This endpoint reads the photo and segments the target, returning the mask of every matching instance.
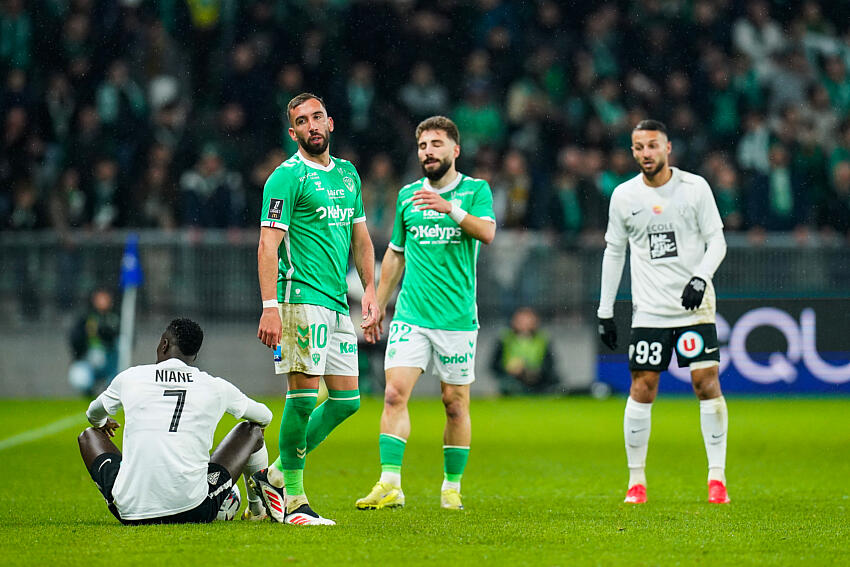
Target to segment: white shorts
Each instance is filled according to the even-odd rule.
[[[278,305],[282,323],[281,343],[274,351],[274,359],[275,373],[280,374],[298,372],[310,375],[328,375],[359,376],[358,363],[357,337],[350,317],[327,308],[309,304],[282,303]]]
[[[469,385],[475,380],[474,367],[477,339],[477,330],[469,331],[451,331],[425,328],[394,320],[390,325],[387,349],[385,355],[385,369],[397,367],[416,367],[425,371],[431,361],[434,372],[442,382],[453,385]]]

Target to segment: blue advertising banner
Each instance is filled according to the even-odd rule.
[[[721,383],[724,393],[850,393],[850,299],[825,299],[821,300],[727,300],[718,302],[717,328],[720,345],[720,361]],[[627,318],[619,317],[617,323],[624,345],[616,352],[610,353],[600,350],[598,361],[598,379],[618,391],[627,392],[630,385],[627,348],[629,324]],[[688,368],[678,368],[675,353],[668,370],[662,374],[660,392],[692,392]]]

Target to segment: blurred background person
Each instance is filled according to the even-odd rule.
[[[72,328],[69,339],[74,361],[69,370],[69,380],[74,389],[86,397],[91,397],[98,389],[107,386],[117,373],[118,355],[117,342],[120,322],[118,314],[114,311],[114,300],[111,292],[104,288],[97,288],[91,295],[89,308],[86,314],[82,316]]]
[[[547,333],[539,328],[539,317],[531,307],[521,307],[513,314],[509,328],[504,330],[493,353],[491,368],[499,383],[499,390],[502,395],[533,394],[543,394],[557,392],[560,388],[560,380],[556,372],[551,340]]]

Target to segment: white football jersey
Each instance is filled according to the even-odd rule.
[[[196,508],[208,495],[207,473],[214,432],[225,411],[237,418],[243,417],[251,400],[232,384],[173,358],[157,364],[132,367],[119,374],[99,397],[108,414],[113,415],[123,406],[125,414],[123,429],[122,462],[113,489],[113,497],[121,518],[131,520],[162,517]]]
[[[711,277],[707,277],[707,287],[701,306],[692,312],[682,308],[681,294],[705,255],[708,237],[722,229],[723,225],[709,185],[703,177],[671,167],[672,177],[665,185],[656,188],[646,185],[641,174],[619,185],[612,194],[609,212],[609,220],[605,238],[608,243],[623,246],[629,243],[633,314],[632,327],[667,328],[715,322],[716,299]]]

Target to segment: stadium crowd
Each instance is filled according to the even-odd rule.
[[[728,230],[748,230],[756,243],[764,231],[792,231],[801,239],[813,232],[836,238],[847,234],[850,222],[850,3],[812,0],[626,0],[601,2],[417,0],[3,0],[0,9],[0,120],[3,126],[0,159],[0,227],[4,230],[150,228],[235,228],[256,226],[265,178],[296,148],[287,133],[286,103],[305,89],[324,97],[337,124],[331,152],[354,162],[361,174],[370,228],[379,242],[389,239],[397,188],[421,176],[413,149],[415,123],[432,113],[451,116],[461,129],[461,171],[490,181],[501,227],[556,231],[568,242],[599,237],[607,217],[607,200],[616,185],[637,173],[628,148],[630,129],[640,118],[653,117],[667,122],[674,151],[672,163],[707,177]]]

